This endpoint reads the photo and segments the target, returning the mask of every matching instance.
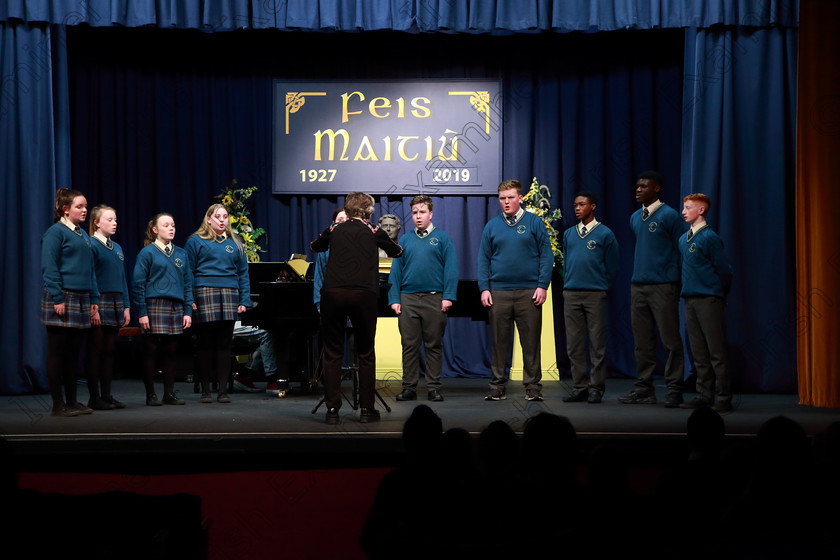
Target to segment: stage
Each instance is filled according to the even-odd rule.
[[[543,402],[526,402],[521,385],[511,381],[505,401],[487,402],[482,398],[488,388],[486,380],[444,379],[444,402],[428,403],[422,381],[417,402],[396,402],[399,383],[380,382],[379,394],[391,411],[377,401],[383,420],[362,425],[347,400],[343,404],[339,426],[326,425],[324,404],[313,414],[321,395],[294,389],[284,400],[262,393],[232,393],[232,404],[199,404],[191,383],[178,383],[176,389],[187,405],[147,407],[141,380],[123,379],[114,382],[114,394],[127,408],[71,418],[51,418],[49,395],[0,396],[0,432],[8,440],[24,470],[40,470],[52,463],[43,457],[72,454],[75,470],[103,470],[102,456],[108,456],[107,469],[113,472],[187,472],[273,469],[387,467],[398,464],[402,450],[400,438],[403,423],[417,404],[429,404],[441,418],[445,429],[460,427],[477,436],[493,420],[503,420],[519,433],[528,417],[544,411],[568,417],[577,430],[583,449],[599,442],[633,442],[634,460],[648,464],[645,454],[683,450],[685,426],[690,410],[663,408],[665,389],[658,386],[659,405],[623,405],[616,398],[632,389],[632,380],[609,380],[602,404],[564,403],[560,399],[570,391],[569,380],[545,382]],[[785,415],[799,422],[810,436],[816,435],[831,423],[840,420],[840,411],[799,406],[797,395],[737,394],[733,402],[735,410],[724,415],[728,438],[748,440],[756,435],[762,423],[774,416]],[[173,454],[182,457],[178,462],[156,460]],[[87,386],[79,384],[80,400],[86,401]],[[345,383],[345,396],[352,400],[350,382]],[[214,461],[203,460],[211,454]]]
[[[50,417],[50,398],[46,395],[0,397],[0,429],[11,451],[25,501],[38,510],[56,508],[37,505],[56,502],[89,512],[82,517],[112,520],[121,542],[147,543],[148,535],[128,517],[138,499],[148,513],[135,513],[131,519],[156,519],[162,505],[154,500],[186,500],[183,511],[166,511],[176,517],[176,526],[200,527],[201,535],[176,535],[194,554],[182,558],[207,558],[211,560],[278,557],[311,560],[338,557],[362,560],[367,558],[357,542],[383,476],[404,459],[400,437],[403,423],[418,403],[428,403],[442,419],[444,428],[465,428],[474,438],[493,420],[505,420],[517,433],[522,431],[526,419],[542,411],[568,416],[579,434],[579,479],[585,480],[589,452],[602,444],[620,449],[626,462],[632,491],[641,496],[649,496],[666,466],[686,456],[685,425],[691,411],[666,408],[662,405],[621,405],[616,398],[632,389],[632,380],[609,380],[603,404],[563,403],[561,399],[569,391],[569,381],[546,381],[543,402],[527,402],[520,384],[510,383],[507,400],[486,403],[487,380],[444,379],[444,402],[396,402],[399,384],[381,384],[379,394],[391,409],[388,413],[381,402],[382,422],[360,425],[357,413],[345,401],[339,425],[329,427],[323,405],[313,414],[321,395],[298,390],[283,400],[263,393],[231,394],[232,404],[199,404],[191,383],[178,383],[177,392],[188,401],[182,406],[146,407],[142,381],[122,378],[114,383],[114,395],[128,406],[72,418]],[[798,421],[812,437],[840,418],[840,411],[799,406],[796,395],[736,395],[734,411],[724,415],[729,442],[751,444],[763,422],[780,414]],[[407,504],[418,503],[428,489],[418,479],[416,488],[407,489]],[[341,521],[331,523],[330,538],[324,540],[322,518],[326,514]],[[64,529],[72,536],[82,529],[64,520]],[[555,473],[544,473],[541,481],[550,484]],[[113,500],[114,505],[102,508],[100,500]],[[79,395],[87,395],[87,387],[79,385]],[[346,396],[351,397],[350,383],[346,383]],[[328,504],[340,504],[335,513]]]

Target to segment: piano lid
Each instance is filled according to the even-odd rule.
[[[261,283],[272,282],[305,282],[307,273],[312,264],[306,261],[295,259],[291,265],[290,262],[265,262],[249,263],[249,276],[250,286],[252,293],[259,293],[258,286]]]

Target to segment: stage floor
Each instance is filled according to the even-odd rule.
[[[113,469],[141,468],[137,457],[164,454],[194,455],[207,454],[230,459],[230,465],[214,460],[215,469],[301,468],[379,466],[390,466],[401,451],[400,435],[403,423],[417,404],[429,404],[441,418],[445,429],[460,427],[476,435],[494,420],[503,420],[520,433],[527,418],[543,411],[568,416],[583,442],[634,440],[637,449],[642,441],[661,450],[668,442],[683,442],[686,420],[692,411],[649,405],[622,405],[616,398],[632,389],[632,380],[609,380],[603,404],[563,403],[561,399],[570,389],[569,381],[546,381],[543,402],[526,402],[522,386],[511,381],[506,401],[484,402],[487,380],[444,379],[444,402],[428,403],[422,384],[417,402],[396,402],[399,384],[380,385],[379,393],[390,412],[378,401],[383,416],[379,423],[361,424],[347,401],[341,410],[341,424],[332,427],[324,422],[326,407],[322,405],[313,413],[321,395],[297,390],[283,400],[263,393],[233,393],[231,404],[200,404],[191,384],[179,383],[176,389],[187,405],[147,407],[142,383],[132,378],[114,381],[114,395],[128,406],[123,409],[70,418],[51,418],[49,395],[0,396],[0,432],[11,444],[19,458],[37,468],[39,456],[72,454],[77,458],[87,456],[101,467],[96,458],[108,454]],[[753,438],[764,421],[783,414],[799,422],[810,436],[818,434],[831,423],[840,420],[840,411],[800,406],[796,395],[740,394],[734,398],[735,411],[724,415],[729,438]],[[87,387],[80,383],[78,395],[87,397]],[[345,384],[345,396],[351,397],[350,382]],[[661,401],[664,397],[665,388],[657,388]],[[183,463],[184,470],[194,470],[194,466]],[[77,468],[84,469],[84,462],[76,461]]]

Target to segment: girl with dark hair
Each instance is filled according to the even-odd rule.
[[[132,304],[137,313],[146,348],[144,360],[144,382],[147,396],[146,401],[147,406],[158,406],[162,404],[183,405],[185,401],[177,397],[174,390],[175,360],[178,338],[192,323],[192,308],[193,302],[192,279],[185,250],[174,245],[175,225],[173,217],[166,213],[159,213],[148,223],[144,247],[138,255],[133,274],[132,291]],[[164,395],[162,401],[158,399],[154,389],[154,376],[159,362],[164,375]]]
[[[46,326],[48,341],[46,371],[53,403],[52,416],[69,417],[92,413],[92,409],[78,402],[76,384],[77,366],[85,332],[98,312],[99,293],[95,273],[90,238],[79,225],[87,217],[87,200],[81,192],[64,188],[57,190],[55,204],[55,222],[43,235],[41,241],[41,264],[44,287],[40,308],[40,321]]]

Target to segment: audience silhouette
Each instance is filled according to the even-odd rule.
[[[661,470],[653,492],[634,492],[627,446],[615,443],[597,444],[582,448],[570,419],[543,411],[527,419],[520,437],[506,421],[493,421],[475,438],[459,427],[442,432],[442,421],[428,406],[419,405],[404,425],[405,463],[384,477],[362,536],[362,545],[371,558],[504,558],[528,556],[555,558],[611,558],[641,555],[656,559],[783,559],[840,558],[840,539],[835,532],[840,516],[833,506],[840,495],[840,422],[833,424],[811,442],[800,424],[782,415],[763,423],[754,441],[727,439],[723,417],[709,407],[694,410],[686,423],[686,450],[683,456]]]
[[[438,479],[449,469],[441,463],[443,447],[443,432],[441,419],[428,405],[417,405],[404,424],[402,438],[405,453],[403,465],[385,475],[379,487],[370,512],[362,531],[360,545],[371,559],[390,558],[420,559],[431,557],[439,546],[438,526],[442,510],[441,499],[449,498],[439,493]]]
[[[840,495],[840,421],[810,440],[800,423],[781,415],[762,423],[755,440],[730,440],[726,435],[724,419],[709,407],[694,410],[686,423],[685,454],[661,471],[653,493],[634,491],[627,445],[613,443],[582,446],[570,419],[543,411],[526,420],[520,437],[506,421],[492,421],[475,439],[461,427],[443,431],[443,420],[427,405],[416,406],[402,428],[403,462],[383,477],[361,535],[361,546],[371,559],[470,558],[506,558],[528,556],[552,558],[610,558],[641,555],[656,559],[805,559],[840,558],[840,514],[835,506]],[[105,538],[86,550],[87,557],[117,553],[122,557],[190,558],[203,556],[206,536],[200,524],[200,501],[194,496],[151,497],[122,493],[75,496],[21,491],[17,484],[14,456],[7,441],[0,437],[0,497],[7,513],[3,537],[35,539],[43,523],[49,524],[53,538],[42,544],[44,551],[55,552],[79,534],[81,524],[102,520]],[[102,513],[116,509],[131,514],[105,523]],[[126,551],[119,548],[127,541],[140,545]]]
[[[809,440],[802,426],[790,418],[778,416],[765,422],[759,430],[748,478],[742,490],[721,518],[722,526],[719,556],[726,558],[745,557],[778,559],[787,558],[822,558],[837,557],[837,551],[830,551],[830,539],[826,536],[824,495],[816,483],[814,463]]]

